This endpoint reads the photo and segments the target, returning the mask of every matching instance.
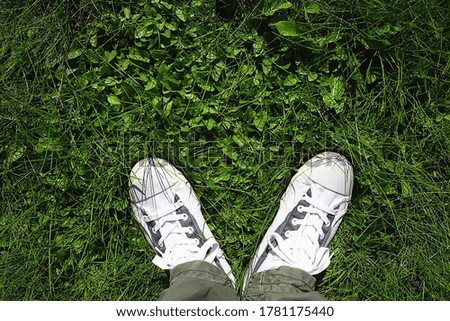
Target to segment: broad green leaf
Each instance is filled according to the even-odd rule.
[[[156,59],[162,60],[166,59],[166,58],[168,54],[166,50],[158,49],[156,49],[151,51],[151,56]]]
[[[98,64],[100,56],[99,57],[98,53],[92,50],[86,50],[84,53],[86,57],[86,59],[89,63],[94,64]]]
[[[118,63],[118,70],[121,71],[125,71],[131,63],[128,59],[120,59]]]
[[[289,74],[284,81],[284,86],[295,86],[293,85],[297,84],[298,80],[296,77],[290,74]]]
[[[311,4],[308,4],[305,8],[306,13],[313,14],[319,13],[320,12],[320,8],[318,4],[314,3],[309,3]]]
[[[145,86],[144,90],[147,91],[152,89],[156,87],[157,85],[157,83],[156,79],[153,78],[149,80],[148,81]]]
[[[308,71],[308,81],[314,81],[318,78],[318,74],[314,72],[310,71]]]
[[[171,10],[173,6],[173,5],[167,2],[163,1],[160,2],[160,3],[169,10]]]
[[[89,41],[91,45],[91,46],[96,47],[97,45],[97,34],[93,34],[95,35],[91,36]]]
[[[199,87],[206,91],[211,92],[215,90],[215,88],[213,84],[209,82],[203,81],[199,81],[198,86],[199,84]]]
[[[69,60],[74,59],[82,55],[83,53],[83,49],[81,48],[73,48],[69,51],[67,59]]]
[[[10,152],[7,155],[7,159],[8,163],[11,163],[21,158],[24,154],[26,150],[26,146],[12,146],[12,148],[10,148]]]
[[[413,194],[413,190],[411,186],[408,181],[404,180],[402,180],[400,181],[401,189],[401,193],[403,197],[409,197]]]
[[[212,74],[213,79],[216,81],[218,81],[219,80],[223,70],[226,70],[226,65],[223,61],[219,61],[214,67]]]
[[[266,9],[263,13],[263,15],[268,17],[273,15],[278,11],[283,9],[287,9],[293,6],[292,5],[290,2],[282,0],[277,0],[279,1],[267,1],[270,3],[270,7]]]
[[[437,115],[436,118],[436,122],[438,122],[438,123],[444,120],[445,121],[450,121],[450,114],[445,115],[439,114],[441,115]]]
[[[343,82],[341,78],[339,77],[334,77],[331,89],[331,94],[334,99],[338,99],[342,97],[342,96],[345,92],[345,87]]]
[[[306,134],[304,132],[303,134],[299,134],[295,135],[295,139],[296,138],[298,142],[302,143],[304,142],[306,138]]]
[[[111,52],[107,51],[104,52],[105,57],[108,62],[112,61],[116,56],[117,54],[116,50],[112,50]]]
[[[186,21],[186,17],[184,13],[181,9],[177,8],[175,11],[176,16],[182,21],[184,22]]]
[[[195,117],[189,120],[189,126],[193,127],[197,127],[200,126],[200,122],[202,121],[202,116],[199,116]]]
[[[272,61],[270,59],[264,58],[262,62],[262,68],[263,72],[265,75],[269,74],[270,71],[272,66]]]
[[[388,22],[381,27],[374,30],[376,34],[380,35],[378,36],[383,36],[387,34],[391,33],[391,26]]]
[[[50,176],[46,177],[46,183],[62,190],[66,190],[69,180],[66,176],[62,175],[57,175],[59,176]]]
[[[328,106],[333,107],[335,104],[335,102],[331,94],[327,93],[322,96],[324,103]]]
[[[144,37],[148,37],[152,35],[153,34],[153,30],[147,26],[144,25],[136,29],[135,34],[135,38],[139,39]]]
[[[121,104],[121,100],[115,95],[109,95],[107,98],[109,103],[112,105],[119,105]]]
[[[148,52],[146,52],[142,50],[133,50],[133,52],[131,52],[128,54],[128,58],[131,59],[144,62],[150,62],[150,59],[147,57],[149,56]]]
[[[125,18],[128,19],[130,18],[131,12],[129,7],[126,7],[123,9]]]
[[[208,130],[214,129],[213,128],[217,125],[216,121],[212,119],[208,119],[206,122],[206,126]]]
[[[254,119],[253,123],[259,131],[261,131],[263,130],[265,125],[269,118],[267,112],[265,111],[262,113],[263,114],[258,116]]]
[[[172,38],[171,37],[171,30],[169,29],[167,29],[161,34],[168,39]]]
[[[296,23],[295,22],[287,21],[280,21],[274,24],[277,30],[281,35],[286,36],[297,36],[299,33],[299,29]]]
[[[49,137],[43,137],[45,138],[40,138],[37,145],[36,144],[35,150],[39,153],[47,151],[60,151],[64,150],[60,142],[56,139]]]
[[[168,103],[164,105],[163,110],[163,115],[166,117],[168,117],[170,114],[172,110],[173,102],[174,101],[169,101]]]

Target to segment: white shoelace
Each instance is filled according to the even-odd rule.
[[[320,246],[319,241],[325,237],[322,228],[323,224],[328,227],[331,223],[327,217],[328,213],[336,214],[335,210],[329,209],[316,204],[309,196],[305,195],[303,199],[311,205],[307,206],[298,206],[297,210],[300,212],[305,212],[305,217],[302,219],[293,218],[292,225],[299,225],[298,230],[287,231],[285,234],[285,239],[277,233],[272,233],[269,237],[269,245],[274,254],[285,264],[291,267],[297,268],[301,268],[311,274],[317,274],[327,268],[330,263],[331,256],[328,248]],[[275,239],[277,246],[271,244]]]
[[[209,239],[200,247],[198,238],[190,238],[185,234],[191,234],[195,232],[192,227],[185,227],[181,226],[180,221],[188,219],[188,215],[184,213],[177,214],[176,212],[171,212],[154,221],[157,223],[152,229],[153,234],[154,233],[160,232],[161,238],[158,242],[159,246],[165,245],[166,251],[163,253],[157,250],[159,254],[154,258],[152,262],[159,267],[163,269],[170,269],[179,264],[196,260],[204,260],[212,264],[220,249],[218,243],[213,239]]]

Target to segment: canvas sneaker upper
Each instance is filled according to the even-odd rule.
[[[149,158],[140,161],[132,168],[130,180],[130,198],[134,216],[150,245],[156,253],[153,263],[163,269],[171,269],[177,265],[196,260],[203,260],[215,265],[226,273],[234,284],[235,280],[230,267],[202,215],[199,202],[191,186],[183,174],[166,160]]]
[[[267,231],[260,244],[249,271],[249,275],[254,273],[285,266],[302,269],[312,275],[316,275],[326,269],[330,263],[331,254],[327,246],[338,228],[347,209],[353,185],[353,168],[346,158],[336,153],[326,152],[318,155],[306,162],[292,179],[280,202],[280,207],[272,224]]]

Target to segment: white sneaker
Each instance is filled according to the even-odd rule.
[[[131,171],[130,186],[130,193],[131,203],[135,218],[149,243],[156,253],[153,263],[163,269],[171,269],[180,264],[196,260],[203,260],[213,264],[224,271],[235,285],[235,279],[219,245],[213,236],[202,215],[199,202],[191,186],[183,174],[167,161],[162,159],[150,159],[138,161]]]
[[[330,263],[331,256],[327,247],[341,222],[346,211],[351,195],[353,184],[353,170],[349,161],[339,154],[331,152],[325,152],[314,157],[301,167],[298,172],[292,179],[280,202],[280,207],[274,220],[263,239],[252,262],[247,278],[254,273],[285,266],[301,269],[312,275],[318,274],[327,268]]]

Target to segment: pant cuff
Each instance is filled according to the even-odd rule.
[[[194,278],[201,279],[217,283],[224,286],[228,286],[233,289],[234,287],[230,279],[225,272],[220,269],[214,265],[205,261],[199,260],[183,263],[176,266],[171,270],[170,275],[170,282],[171,284],[180,278]]]
[[[249,282],[245,291],[244,296],[247,300],[271,300],[276,301],[281,300],[285,300],[289,301],[294,300],[312,300],[316,301],[325,300],[325,298],[318,292],[314,290],[316,279],[305,271],[285,266],[264,271],[253,274],[250,278]]]

